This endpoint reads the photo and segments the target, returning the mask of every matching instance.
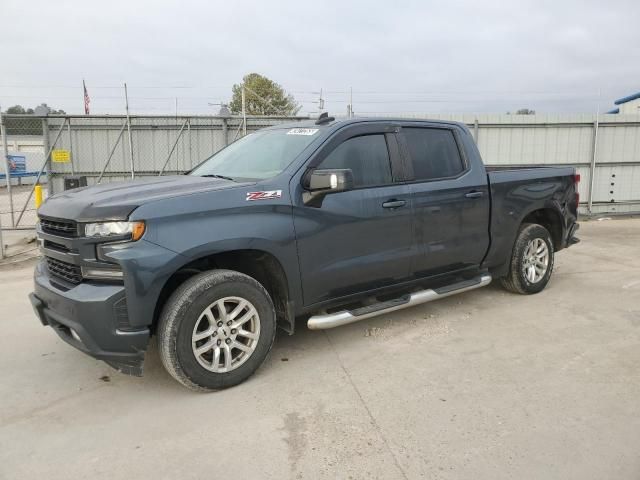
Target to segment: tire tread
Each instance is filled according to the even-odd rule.
[[[523,223],[520,228],[512,251],[509,263],[509,271],[504,277],[500,278],[500,282],[503,287],[510,292],[525,295],[539,292],[545,287],[548,282],[552,272],[554,264],[554,258],[553,243],[550,241],[551,237],[546,228],[541,225],[533,223]],[[520,257],[531,235],[538,229],[543,230],[542,234],[550,247],[550,264],[548,268],[548,275],[541,289],[529,289],[523,282],[518,268]]]
[[[272,300],[264,287],[254,279],[237,271],[218,269],[200,273],[188,279],[173,292],[162,311],[158,325],[158,348],[161,361],[166,370],[173,378],[186,387],[194,391],[207,392],[217,389],[202,386],[192,380],[183,369],[178,358],[177,345],[177,333],[180,320],[193,299],[209,289],[229,281],[246,283],[258,289],[269,300],[274,320],[275,318],[275,311]],[[276,329],[273,328],[267,353],[256,369],[264,362],[274,342]],[[243,379],[232,384],[225,385],[219,389],[239,383],[252,374],[252,372]]]

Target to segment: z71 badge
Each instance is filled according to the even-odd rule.
[[[267,200],[272,199],[281,198],[282,194],[282,190],[271,190],[273,191],[268,191],[248,192],[246,198],[247,201],[262,200]]]

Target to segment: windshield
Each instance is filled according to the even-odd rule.
[[[248,135],[237,141],[215,154],[191,172],[190,175],[199,176],[213,176],[230,179],[237,181],[260,180],[270,178],[279,174],[313,141],[319,129],[311,128],[294,128],[290,129],[262,130]]]

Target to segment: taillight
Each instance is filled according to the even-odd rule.
[[[576,206],[578,206],[580,201],[580,197],[578,189],[578,187],[581,177],[579,173],[574,173],[574,184],[575,190]]]

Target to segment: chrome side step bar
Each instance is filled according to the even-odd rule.
[[[471,290],[483,287],[492,282],[492,276],[487,273],[473,279],[460,282],[436,289],[428,289],[416,292],[399,298],[369,306],[362,307],[354,310],[335,312],[337,313],[315,315],[309,318],[307,325],[309,329],[316,330],[333,328],[380,315],[417,305]]]

